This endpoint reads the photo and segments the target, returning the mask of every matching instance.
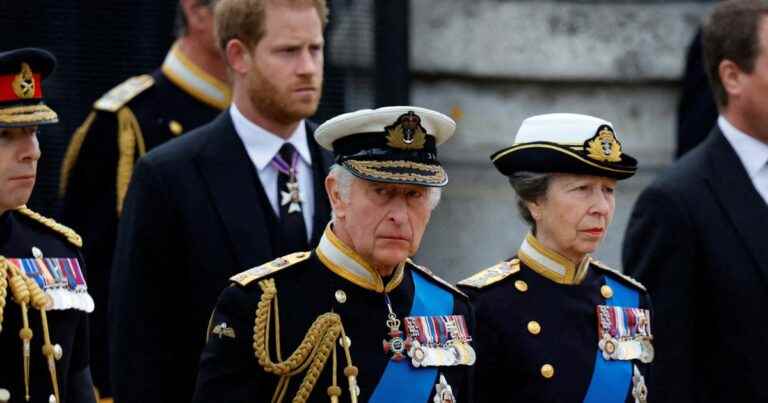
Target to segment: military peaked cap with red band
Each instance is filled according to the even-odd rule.
[[[21,127],[55,123],[59,121],[56,113],[44,103],[42,81],[54,70],[56,63],[56,59],[50,52],[36,48],[23,48],[0,53],[0,127]]]

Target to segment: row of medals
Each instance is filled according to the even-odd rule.
[[[423,344],[417,340],[410,337],[403,339],[400,327],[400,320],[391,312],[386,323],[388,324],[390,340],[383,342],[385,353],[392,353],[391,359],[396,361],[403,360],[405,351],[414,367],[441,366],[472,365],[476,362],[476,353],[473,347],[465,340],[455,337],[442,344]]]

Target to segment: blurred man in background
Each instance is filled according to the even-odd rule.
[[[767,369],[768,353],[759,343],[768,338],[768,324],[764,321],[768,299],[768,249],[766,245],[766,225],[768,221],[768,0],[739,0],[719,3],[704,25],[702,41],[706,66],[720,114],[717,124],[703,144],[682,158],[640,195],[627,229],[624,246],[623,265],[628,273],[639,278],[649,289],[657,315],[654,323],[656,352],[652,401],[657,402],[749,402],[768,401]]]
[[[108,288],[118,223],[124,198],[136,159],[154,147],[210,121],[229,105],[231,94],[224,62],[215,43],[213,31],[213,0],[181,0],[178,6],[176,20],[177,40],[167,55],[161,67],[152,73],[130,78],[110,91],[94,103],[93,110],[73,136],[67,150],[62,168],[60,190],[64,198],[63,221],[80,231],[84,237],[84,253],[91,269],[91,284],[97,307],[91,324],[93,369],[94,381],[102,396],[112,396],[109,378],[107,316]]]
[[[314,126],[305,120],[317,111],[323,79],[324,44],[323,31],[328,11],[324,0],[218,0],[215,9],[215,30],[220,51],[224,53],[233,84],[233,104],[211,122],[150,152],[138,161],[125,202],[115,253],[110,302],[111,360],[115,400],[120,403],[179,402],[191,400],[201,350],[205,342],[205,330],[218,295],[227,284],[227,279],[238,272],[294,251],[307,250],[318,241],[330,216],[330,206],[322,185],[332,158],[318,146],[313,137]]]

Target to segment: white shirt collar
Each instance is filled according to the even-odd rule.
[[[286,141],[294,146],[303,160],[307,165],[311,166],[312,161],[307,140],[306,127],[305,122],[302,120],[287,141],[277,135],[270,132],[248,120],[238,109],[235,103],[231,103],[230,114],[236,131],[240,137],[250,158],[254,163],[258,170],[263,170],[272,160]]]
[[[768,145],[741,131],[732,125],[722,114],[718,119],[718,124],[725,137],[734,149],[745,168],[749,176],[754,180],[755,175],[768,164]]]

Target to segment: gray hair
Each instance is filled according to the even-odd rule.
[[[526,203],[532,203],[544,199],[546,195],[552,176],[551,174],[547,174],[524,171],[520,171],[508,176],[509,181],[517,196],[517,205],[521,218],[530,225],[533,233],[536,234],[536,223]]]
[[[338,164],[333,164],[330,169],[328,176],[332,176],[336,179],[337,189],[341,198],[345,202],[349,202],[350,193],[353,180],[363,180],[356,177],[344,167]],[[440,201],[442,193],[442,188],[436,187],[427,187],[428,206],[431,211],[435,209]],[[335,215],[332,211],[332,219],[335,220]]]

